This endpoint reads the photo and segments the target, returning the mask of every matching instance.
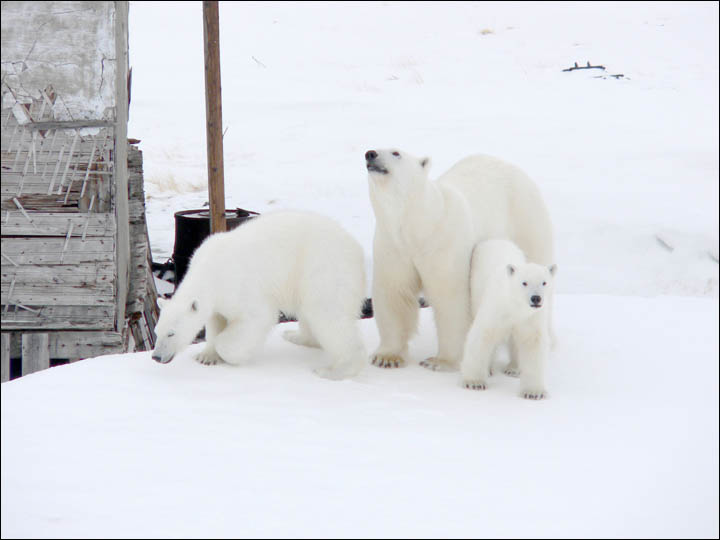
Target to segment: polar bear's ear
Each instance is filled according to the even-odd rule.
[[[157,300],[158,307],[162,310],[166,305],[168,301],[168,300],[162,297],[158,297]]]
[[[549,269],[550,274],[554,277],[557,271],[557,266],[558,265],[554,264],[550,266]]]
[[[509,264],[507,266],[507,270],[508,276],[511,276],[515,274],[516,269],[513,265]]]
[[[191,305],[191,311],[196,312],[198,311],[198,304],[197,300],[194,300]]]
[[[421,167],[427,170],[430,168],[431,162],[430,158],[429,157],[425,157],[420,160]]]

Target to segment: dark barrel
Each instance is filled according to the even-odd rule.
[[[208,209],[178,211],[175,215],[175,239],[173,257],[175,268],[175,288],[176,290],[187,271],[192,254],[210,234],[210,214]],[[228,230],[233,229],[248,220],[258,215],[258,213],[238,208],[234,210],[226,210],[225,214]]]

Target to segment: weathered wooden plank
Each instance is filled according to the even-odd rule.
[[[10,374],[10,334],[6,332],[2,332],[0,335],[0,382],[5,382],[9,380]]]
[[[102,127],[106,128],[114,126],[114,122],[105,120],[89,120],[65,121],[36,122],[24,125],[25,129],[34,130],[65,129],[95,128]]]
[[[62,213],[37,212],[30,214],[31,222],[18,210],[8,210],[8,214],[2,213],[2,236],[65,236],[71,223],[73,227],[72,236],[77,237],[98,237],[113,236],[115,232],[115,215],[108,213],[84,213],[80,214]]]
[[[16,263],[21,265],[50,264],[78,264],[83,263],[110,262],[114,261],[115,243],[113,237],[93,238],[88,238],[84,241],[80,238],[70,238],[63,258],[61,259],[65,242],[65,238],[2,238],[0,245],[4,257],[2,258],[3,264],[7,264],[5,257],[9,257]]]
[[[61,332],[49,332],[49,357],[55,359],[67,359],[74,360],[124,352],[125,346],[122,334],[111,331],[63,331]],[[21,348],[19,340],[10,339],[10,358],[21,358]]]
[[[22,374],[23,376],[34,372],[49,368],[50,364],[49,337],[47,333],[24,333],[22,336]]]
[[[2,329],[7,330],[21,330],[25,329],[36,330],[113,330],[115,321],[113,304],[103,306],[26,306],[34,311],[18,308],[14,308],[2,312]]]
[[[129,67],[128,52],[128,1],[115,1],[115,48],[116,52],[115,93],[116,98],[115,107],[116,116],[113,178],[114,182],[114,197],[117,228],[116,256],[117,272],[116,284],[117,288],[116,319],[119,325],[118,329],[125,327],[126,307],[128,289],[130,258],[130,242],[128,200],[128,152],[127,133],[128,111],[128,71]]]
[[[95,165],[97,159],[103,152],[98,152],[98,148],[112,147],[112,131],[100,133],[91,137],[80,137],[70,155],[72,141],[76,133],[72,132],[65,134],[59,131],[40,139],[36,133],[33,141],[33,134],[27,134],[22,138],[17,134],[13,137],[12,132],[3,131],[2,142],[3,151],[0,155],[0,165],[4,173],[11,172],[18,174],[25,174],[40,175],[49,179],[53,176],[55,165],[61,160],[75,170],[86,170],[90,164]],[[24,128],[19,128],[19,135],[25,134]]]
[[[84,285],[71,285],[52,283],[2,283],[0,287],[0,304],[5,305],[42,306],[47,305],[80,306],[103,305],[114,304],[115,285],[112,281],[97,283],[88,283]]]
[[[29,195],[46,195],[51,181],[51,175],[44,177],[41,173],[35,174],[29,173],[24,175],[20,172],[13,172],[3,171],[0,192],[4,199],[14,196]],[[89,181],[97,181],[102,176],[109,176],[113,172],[102,170],[92,170],[88,172],[85,168],[77,169],[70,189],[71,193],[79,193],[82,189],[82,184],[87,175]],[[67,184],[60,195],[64,196],[67,191]]]
[[[113,280],[114,268],[111,262],[89,263],[83,263],[76,265],[18,265],[6,264],[4,259],[0,273],[2,283],[9,282],[15,280],[19,283],[48,284],[63,284],[69,286],[81,286],[89,282],[105,282]]]

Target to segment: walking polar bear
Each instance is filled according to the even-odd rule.
[[[373,305],[380,336],[380,345],[372,357],[372,364],[382,367],[399,367],[406,363],[409,337],[416,331],[418,316],[418,295],[422,289],[434,312],[438,336],[438,353],[420,364],[436,370],[456,370],[461,360],[465,339],[471,321],[469,283],[471,251],[477,242],[494,238],[505,238],[514,241],[525,253],[529,261],[549,266],[554,260],[552,228],[548,212],[537,187],[523,171],[498,159],[481,155],[470,156],[460,161],[433,183],[428,178],[429,158],[419,159],[399,150],[369,150],[365,155],[369,179],[370,198],[376,219],[373,253]]]
[[[365,349],[357,328],[365,291],[364,256],[361,246],[332,219],[312,213],[284,211],[260,216],[231,231],[212,235],[194,252],[187,274],[170,301],[164,301],[156,328],[157,342],[151,357],[161,363],[170,362],[174,356],[189,345],[204,325],[206,330],[206,346],[196,359],[202,364],[214,364],[224,361],[231,364],[243,364],[258,351],[272,327],[277,323],[279,311],[296,315],[299,321],[299,332],[285,331],[285,338],[296,344],[322,347],[334,360],[334,364],[315,370],[319,375],[331,379],[339,379],[355,375],[366,362]]]
[[[464,386],[471,389],[485,390],[494,354],[498,346],[510,338],[510,363],[504,373],[515,376],[519,373],[521,378],[521,396],[530,399],[543,399],[547,394],[544,383],[544,367],[550,351],[549,323],[547,306],[552,300],[556,264],[549,267],[527,262],[524,253],[513,243],[506,240],[488,240],[477,245],[473,251],[471,262],[471,308],[474,319],[466,339],[461,369]]]

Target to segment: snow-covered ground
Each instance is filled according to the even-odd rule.
[[[392,146],[432,158],[436,176],[470,152],[501,156],[525,169],[539,184],[551,210],[558,242],[559,290],[556,311],[559,344],[548,369],[549,401],[528,402],[517,397],[517,380],[496,374],[486,393],[460,389],[458,374],[429,372],[416,365],[436,348],[431,312],[423,309],[420,332],[411,344],[412,365],[399,371],[368,368],[352,381],[332,382],[315,377],[310,369],[325,360],[321,352],[284,343],[277,327],[259,359],[248,367],[202,366],[191,360],[197,345],[168,365],[155,364],[146,353],[101,357],[31,375],[2,385],[2,537],[57,536],[211,536],[718,537],[718,3],[385,3],[220,3],[227,205],[263,212],[281,208],[313,209],[336,218],[364,245],[370,269],[373,225],[363,155],[367,149]],[[203,60],[201,3],[130,3],[130,40],[133,81],[129,136],[142,139],[153,259],[163,261],[173,253],[174,211],[202,207],[206,194]],[[598,78],[600,70],[561,71],[588,61],[624,78]],[[361,322],[368,351],[378,343],[374,320]]]
[[[281,340],[280,331],[296,323],[277,327],[264,352],[249,367],[203,366],[191,359],[199,344],[166,366],[152,361],[149,353],[101,357],[31,375],[2,385],[2,537],[13,537],[385,537],[710,538],[718,533],[718,301],[709,299],[666,297],[651,299],[597,295],[560,295],[557,300],[558,332],[563,337],[547,374],[551,399],[539,403],[519,398],[518,380],[501,375],[492,376],[487,392],[461,389],[457,373],[434,373],[415,365],[397,371],[369,367],[353,381],[335,382],[316,377],[311,369],[326,361],[318,351],[301,348]],[[433,354],[435,345],[431,312],[423,310],[421,331],[410,350],[415,359]],[[366,319],[361,323],[367,346],[377,345],[375,322]]]

